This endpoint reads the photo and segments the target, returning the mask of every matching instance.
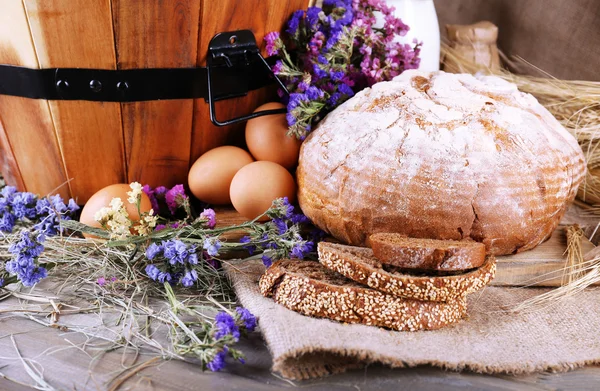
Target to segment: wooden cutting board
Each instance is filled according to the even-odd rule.
[[[565,228],[560,225],[554,232],[551,238],[532,250],[513,255],[497,257],[497,275],[490,285],[501,286],[560,286],[562,279],[562,271],[565,266],[566,258],[566,248],[567,244]],[[218,226],[226,226],[243,223],[247,220],[230,207],[216,208]],[[582,243],[582,249],[584,254],[596,247],[584,237]],[[238,240],[245,233],[237,231],[228,233],[225,238],[229,240]]]
[[[501,286],[560,286],[562,281],[563,271],[566,264],[566,253],[567,243],[565,227],[559,226],[554,232],[551,238],[534,249],[529,251],[512,255],[497,257],[497,275],[490,285]],[[582,249],[584,255],[595,247],[591,242],[584,237],[582,240]]]

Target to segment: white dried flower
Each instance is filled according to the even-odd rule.
[[[131,191],[127,192],[128,198],[128,202],[132,204],[136,204],[141,200],[142,192],[142,185],[138,182],[132,182],[130,185]]]

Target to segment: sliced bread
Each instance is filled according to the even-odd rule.
[[[289,309],[309,316],[320,317],[348,323],[356,323],[383,327],[403,331],[409,331],[437,329],[456,322],[466,314],[466,302],[463,297],[455,301],[443,302],[420,301],[392,296],[356,283],[314,261],[290,260],[280,260],[270,266],[260,280],[259,285],[261,293],[267,297],[273,297],[275,301]]]
[[[410,238],[400,234],[390,233],[378,233],[370,236],[369,241],[375,257],[384,263],[408,269],[451,271],[460,271],[479,267],[485,262],[486,254],[485,244],[473,241],[441,240]]]
[[[445,276],[426,276],[411,274],[386,265],[379,260],[375,258],[371,249],[332,243],[320,242],[318,248],[319,262],[328,268],[339,273],[352,280],[389,294],[418,300],[439,301],[451,301],[470,293],[481,289],[493,279],[496,269],[496,263],[494,256],[488,256],[485,263],[481,267],[465,273]]]

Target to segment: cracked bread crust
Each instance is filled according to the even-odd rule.
[[[299,202],[302,210],[317,226],[346,244],[365,246],[371,233],[396,232],[410,237],[452,240],[472,239],[485,244],[488,254],[503,255],[532,249],[549,237],[573,199],[585,173],[584,156],[577,142],[533,96],[520,92],[514,85],[492,76],[477,77],[439,72],[429,73],[411,70],[388,82],[379,83],[358,93],[324,118],[302,145],[297,173]]]
[[[298,260],[279,260],[269,267],[259,282],[260,292],[267,297],[273,297],[275,301],[289,309],[308,316],[326,318],[342,322],[377,326],[402,331],[433,330],[458,322],[466,313],[466,302],[464,298],[449,302],[420,301],[392,296],[358,284],[326,268],[318,262]]]
[[[485,246],[481,243],[470,241],[445,241],[430,239],[421,239],[409,238],[403,235],[387,233],[378,233],[370,236],[369,240],[374,256],[384,264],[392,265],[407,269],[450,271],[461,271],[480,267],[484,262],[486,258]]]
[[[390,272],[385,270],[382,263],[374,257],[371,249],[324,242],[319,242],[318,247],[319,262],[326,267],[339,273],[352,280],[391,295],[420,300],[439,301],[452,301],[463,297],[468,294],[482,289],[495,277],[496,263],[494,256],[488,256],[485,262],[481,267],[465,273],[446,276],[425,276],[406,274],[399,272]]]

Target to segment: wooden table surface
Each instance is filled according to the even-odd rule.
[[[600,366],[592,366],[563,373],[544,373],[522,376],[503,375],[493,376],[466,372],[458,373],[427,366],[405,369],[392,369],[377,365],[322,379],[302,382],[287,381],[270,371],[272,360],[264,341],[259,333],[253,333],[249,339],[240,341],[239,347],[247,356],[247,364],[230,363],[222,373],[202,372],[196,363],[156,359],[153,351],[126,351],[122,349],[105,352],[108,343],[100,338],[91,339],[73,330],[106,320],[95,314],[61,315],[60,322],[61,328],[51,327],[37,322],[14,310],[20,308],[20,301],[13,297],[0,301],[0,390],[23,390],[35,385],[44,390],[171,390],[176,391],[199,390],[276,390],[299,387],[304,390],[418,390],[600,390]],[[237,215],[226,210],[217,210],[220,224],[239,223],[242,219]],[[38,320],[50,322],[42,316]]]
[[[0,313],[0,390],[25,390],[30,388],[5,379],[7,377],[28,385],[37,384],[29,373],[42,374],[48,390],[108,390],[122,380],[119,390],[169,390],[176,391],[199,390],[274,390],[300,388],[304,390],[413,390],[417,389],[440,390],[597,390],[600,385],[600,367],[590,367],[559,374],[546,373],[524,376],[498,376],[480,375],[468,372],[458,373],[425,366],[408,369],[391,369],[378,365],[322,379],[302,382],[289,382],[270,372],[271,357],[259,333],[253,333],[250,339],[240,342],[240,347],[247,355],[247,364],[232,363],[221,373],[202,372],[195,363],[155,360],[149,352],[136,353],[119,350],[102,354],[98,346],[99,341],[89,340],[81,334],[44,326],[27,319],[6,313]],[[0,311],[11,305],[10,301],[0,304]]]

